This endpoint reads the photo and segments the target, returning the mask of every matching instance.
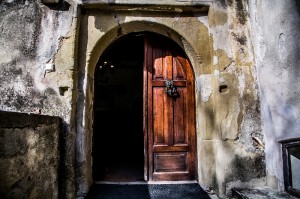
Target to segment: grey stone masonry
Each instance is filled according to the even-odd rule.
[[[0,111],[0,177],[1,181],[0,186],[0,198],[44,198],[51,199],[58,198],[58,190],[59,150],[59,142],[61,121],[59,117],[54,117],[42,115]]]

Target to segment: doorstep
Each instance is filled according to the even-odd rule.
[[[296,197],[289,194],[285,192],[280,192],[276,191],[266,188],[255,189],[243,188],[233,188],[232,191],[232,197],[235,199],[300,199]]]

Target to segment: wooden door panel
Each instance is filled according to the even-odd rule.
[[[188,142],[187,138],[188,138],[186,126],[186,119],[187,117],[186,112],[187,114],[186,105],[187,101],[186,94],[186,90],[187,89],[179,87],[181,88],[177,88],[178,94],[179,92],[179,96],[174,102],[174,145],[187,144],[188,144]]]
[[[168,152],[174,152],[183,151],[187,151],[189,150],[189,146],[187,145],[179,145],[175,146],[168,146],[167,149]],[[162,151],[166,150],[166,146],[156,145],[157,146],[152,146],[152,150],[153,154],[155,152],[164,152]]]
[[[181,152],[173,153],[175,152],[171,153],[154,153],[154,173],[165,172],[187,172],[187,168],[188,162],[187,153]]]
[[[153,80],[159,80],[163,79],[172,78],[173,71],[172,70],[172,56],[170,56],[170,52],[160,48],[155,48],[152,50],[153,56],[153,62],[154,62],[152,70],[153,76]]]
[[[156,48],[156,49],[151,52],[153,52],[153,56],[154,64],[155,68],[153,68],[153,80],[157,80],[165,78],[164,77],[164,72],[163,53],[162,49]]]
[[[148,168],[149,180],[191,180],[195,179],[195,134],[194,103],[194,81],[192,71],[188,61],[184,55],[172,45],[164,40],[158,40],[151,38],[146,38],[145,43],[145,70],[147,70],[145,78],[147,82],[147,101],[146,105],[147,110],[147,114],[148,156]],[[165,91],[165,85],[167,80],[172,80],[178,92],[178,97],[174,98],[167,95]]]
[[[153,99],[153,134],[154,146],[157,145],[167,145],[168,141],[168,136],[167,132],[171,129],[169,125],[172,121],[170,121],[170,117],[171,111],[168,107],[168,99],[166,98],[164,88],[158,87],[154,87],[153,90],[153,96],[155,96]]]
[[[185,59],[181,57],[174,57],[173,60],[173,68],[174,80],[179,80],[186,79],[186,74],[185,65],[186,59]]]

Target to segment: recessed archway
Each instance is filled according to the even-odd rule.
[[[166,37],[176,43],[184,52],[191,63],[191,69],[195,75],[194,83],[206,66],[207,70],[210,66],[210,48],[207,48],[207,41],[210,41],[204,24],[195,21],[200,31],[196,34],[188,34],[181,26],[173,27],[169,26],[170,24],[163,20],[153,21],[151,17],[140,19],[132,18],[123,23],[119,24],[110,23],[112,26],[100,26],[103,22],[105,25],[110,18],[101,14],[92,11],[84,16],[81,21],[80,42],[80,50],[79,59],[78,94],[76,114],[76,137],[77,141],[76,145],[78,166],[77,167],[77,172],[83,175],[77,180],[83,190],[88,190],[93,182],[93,162],[92,158],[93,134],[93,118],[94,82],[94,72],[100,57],[104,55],[107,49],[111,47],[115,41],[130,34],[138,34],[142,32],[151,32],[159,34]],[[201,117],[204,113],[201,108],[202,104],[197,103],[195,110],[197,117]],[[196,129],[205,129],[206,123],[199,123]],[[199,94],[194,87],[193,92],[196,98],[200,98]],[[197,171],[196,178],[198,179],[200,170]],[[121,26],[122,31],[118,31]],[[183,17],[179,20],[185,20]],[[198,164],[197,160],[194,164]],[[200,135],[197,132],[197,137]]]
[[[196,145],[195,116],[194,73],[184,52],[175,42],[161,35],[147,32],[140,32],[127,35],[117,40],[102,54],[95,69],[94,88],[95,92],[94,96],[93,155],[93,181],[127,182],[147,180],[176,180],[196,180]],[[176,98],[168,93],[164,94],[167,81],[174,83]]]
[[[93,181],[127,182],[138,181],[143,181],[144,169],[144,149],[143,126],[143,59],[144,39],[143,35],[131,34],[121,38],[113,43],[102,55],[99,60],[95,72],[95,79],[94,83],[95,93],[94,97],[93,154]]]

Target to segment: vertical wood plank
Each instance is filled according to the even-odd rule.
[[[145,58],[147,74],[147,97],[146,95],[147,101],[147,129],[148,129],[146,137],[147,137],[147,142],[148,161],[147,169],[148,173],[148,178],[150,181],[153,180],[153,129],[153,124],[152,126],[153,120],[153,114],[152,110],[153,102],[152,98],[153,96],[152,88],[153,74],[153,50],[150,44],[151,40],[148,39],[150,38],[145,38],[146,42],[147,54],[146,52]]]
[[[187,123],[186,118],[187,117],[186,112],[186,88],[178,88],[179,95],[180,97],[175,100],[174,103],[174,144],[187,144],[187,140],[186,139],[187,136],[186,121]]]
[[[188,162],[189,160],[189,173],[195,175],[196,171],[196,160],[197,162],[196,153],[196,126],[195,99],[195,93],[194,95],[195,89],[195,83],[194,74],[191,66],[189,60],[185,59],[186,72],[187,76],[187,106],[188,106],[186,111],[187,115],[186,119],[188,120],[187,127],[187,136],[189,147]]]
[[[167,138],[167,133],[168,129],[166,129],[166,124],[168,121],[168,119],[166,115],[166,109],[165,105],[166,105],[164,89],[163,88],[155,87],[153,89],[153,129],[154,145],[163,145],[167,144],[165,142]]]
[[[182,57],[178,55],[175,55],[173,59],[173,66],[174,80],[185,80],[186,78],[186,68],[185,65],[186,67],[185,61],[187,60]]]
[[[167,122],[165,127],[166,131],[166,136],[168,140],[167,142],[168,146],[173,146],[174,142],[174,121],[173,98],[169,97],[165,92],[165,98],[166,104],[165,115]],[[172,53],[169,49],[165,49],[164,62],[164,74],[165,72],[164,79],[167,80],[173,80],[173,60]]]
[[[144,57],[143,76],[143,123],[144,143],[144,180],[148,181],[149,180],[148,175],[149,177],[148,168],[149,163],[148,150],[149,150],[148,147],[147,143],[148,139],[148,66],[149,58],[148,60],[149,52],[149,46],[148,41],[145,37],[144,39]]]
[[[184,54],[170,43],[163,39],[155,37],[155,39],[150,38],[145,54],[145,58],[147,65],[147,86],[147,95],[147,117],[148,149],[148,169],[149,180],[191,180],[195,179],[195,146],[196,142],[195,135],[195,121],[194,78],[192,69]],[[164,92],[165,87],[160,83],[167,80],[186,80],[186,88],[182,84],[178,87],[179,97],[175,100]]]
[[[165,50],[164,53],[165,54],[164,57],[164,79],[167,80],[172,80],[173,78],[173,64],[172,66],[173,60],[171,51],[167,50]]]
[[[163,53],[162,49],[157,48],[153,48],[153,58],[154,62],[153,67],[153,80],[158,80],[163,79],[163,66],[164,68],[163,64],[164,60],[163,57]]]

